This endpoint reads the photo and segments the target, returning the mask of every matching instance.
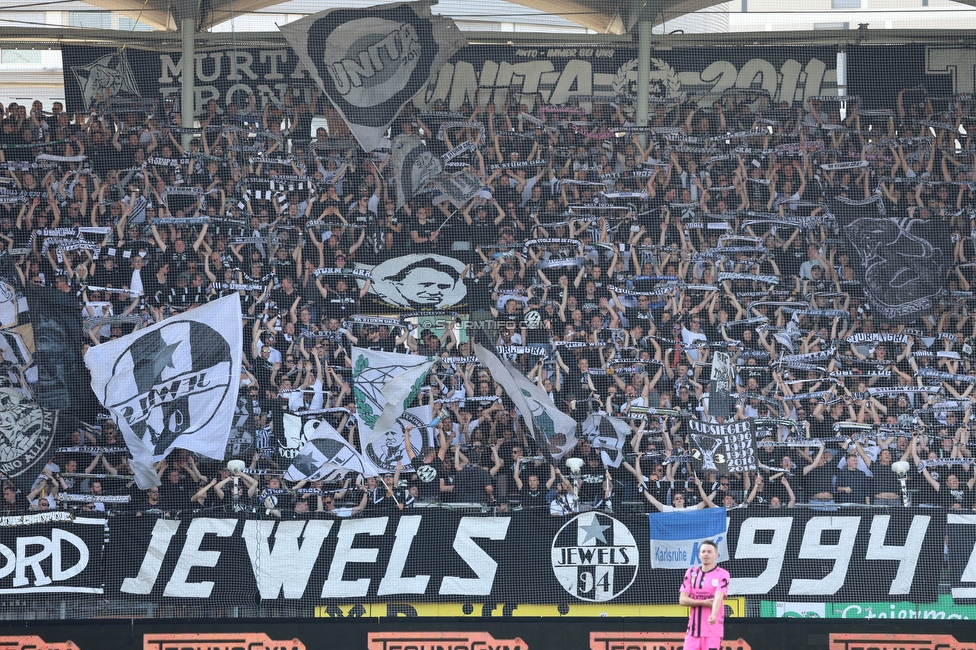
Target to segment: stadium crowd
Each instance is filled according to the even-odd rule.
[[[710,104],[654,102],[650,129],[634,128],[633,109],[619,97],[549,107],[537,96],[531,103],[402,111],[389,136],[420,134],[436,156],[472,141],[449,165],[479,176],[482,189],[458,210],[440,191],[420,190],[399,208],[390,146],[364,153],[320,97],[314,103],[219,108],[211,101],[196,128],[184,128],[175,103],[105,101],[90,112],[68,114],[61,104],[7,105],[1,123],[0,247],[14,259],[23,288],[77,294],[79,318],[87,321],[85,349],[234,292],[242,295],[245,345],[239,411],[248,420],[227,451],[250,467],[242,472],[179,450],[157,466],[162,486],[140,492],[130,478],[121,434],[109,418],[76,433],[71,447],[53,460],[28,495],[8,481],[3,491],[6,513],[72,507],[166,516],[209,507],[290,517],[399,510],[433,501],[481,503],[555,516],[636,501],[661,511],[705,506],[785,508],[800,504],[829,508],[844,503],[901,506],[903,494],[891,463],[910,460],[908,485],[913,503],[969,510],[975,506],[972,455],[973,350],[976,333],[972,223],[976,181],[972,147],[973,101],[929,98],[921,89],[905,89],[889,110],[871,110],[818,97],[793,108],[748,90],[730,92]],[[433,445],[411,448],[394,474],[374,478],[348,477],[341,485],[282,481],[283,462],[275,453],[274,411],[331,410],[324,417],[358,446],[351,376],[351,346],[440,357],[419,400],[434,409]],[[863,292],[863,268],[894,245],[881,239],[865,260],[852,250],[838,225],[838,207],[938,224],[952,250],[942,270],[918,241],[902,242],[916,258],[915,276],[892,280],[891,287],[929,283],[938,297],[931,313],[907,323],[883,317]],[[487,323],[499,352],[547,391],[556,406],[581,422],[594,410],[620,417],[631,427],[620,466],[583,438],[565,458],[551,464],[472,349],[477,325]],[[758,471],[740,473],[693,472],[689,420],[756,419]],[[403,304],[384,304],[361,269],[411,254],[456,258],[465,269],[442,268],[442,281],[409,283],[410,268],[401,269]],[[728,415],[710,413],[710,370],[719,352],[730,354],[734,377]],[[59,494],[131,495],[128,503],[58,500]],[[577,474],[566,463],[571,457],[584,461]],[[330,119],[313,132],[313,116]]]

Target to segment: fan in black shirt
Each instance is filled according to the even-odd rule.
[[[514,470],[513,479],[517,489],[522,509],[540,516],[549,516],[549,505],[547,499],[548,492],[555,480],[555,470],[550,464],[549,469],[550,475],[546,483],[542,483],[538,471],[534,468],[527,468],[520,460]]]

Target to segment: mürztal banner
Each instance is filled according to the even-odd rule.
[[[611,97],[635,95],[637,78],[637,51],[630,47],[576,47],[465,46],[445,63],[413,102],[421,110],[432,109],[439,99],[450,112],[463,106],[493,102],[502,107],[516,100],[533,111],[536,95],[550,105],[570,104],[574,95]],[[763,90],[776,103],[784,102],[791,107],[804,106],[807,96],[836,95],[836,48],[829,46],[784,47],[687,48],[656,52],[651,56],[650,97],[669,103],[693,101],[705,107],[731,89]],[[312,73],[291,48],[284,44],[278,47],[201,51],[194,53],[195,113],[200,115],[209,101],[215,100],[219,115],[230,105],[246,106],[251,95],[260,109],[268,103],[281,106],[289,93],[293,104],[303,101],[310,104],[316,91]],[[178,96],[182,87],[182,60],[180,51],[155,51],[62,45],[67,111],[88,111],[101,96],[150,99]]]
[[[942,594],[934,603],[894,602],[864,602],[814,603],[761,601],[760,617],[793,618],[831,618],[952,620],[967,620],[976,619],[976,605],[968,604],[956,604],[950,595]]]

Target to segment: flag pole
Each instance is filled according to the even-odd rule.
[[[456,208],[445,220],[437,229],[437,231],[440,231],[452,217],[456,215],[458,211]]]

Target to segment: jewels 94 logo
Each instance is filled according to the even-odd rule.
[[[145,634],[143,638],[143,650],[306,650],[305,644],[298,639],[284,640],[273,640],[267,635],[263,633],[229,633],[171,634],[161,633],[159,634]]]
[[[593,510],[579,515],[567,522],[554,537],[551,549],[551,563],[556,578],[566,591],[579,599],[594,602],[603,602],[611,600],[626,591],[635,581],[639,565],[639,550],[635,539],[625,524],[607,515]]]
[[[47,642],[40,637],[31,635],[25,635],[21,636],[0,636],[0,650],[79,650],[79,648],[73,641],[57,642]]]

